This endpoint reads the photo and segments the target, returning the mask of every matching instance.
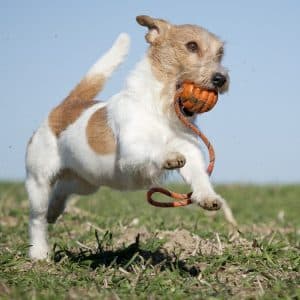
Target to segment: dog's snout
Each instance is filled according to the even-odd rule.
[[[227,80],[226,76],[220,73],[215,73],[212,77],[212,83],[215,87],[219,88],[223,87]]]

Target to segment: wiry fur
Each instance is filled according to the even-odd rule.
[[[222,198],[214,192],[205,169],[205,163],[201,154],[196,136],[184,127],[175,115],[171,105],[177,82],[189,78],[209,87],[211,83],[207,78],[217,71],[221,71],[228,77],[226,71],[221,67],[218,52],[222,44],[216,37],[200,27],[188,25],[181,28],[165,21],[142,16],[137,19],[140,24],[149,28],[146,39],[150,44],[149,51],[128,78],[126,87],[106,103],[91,103],[98,92],[102,89],[104,82],[122,61],[128,52],[129,37],[122,33],[113,46],[91,69],[80,83],[62,103],[50,113],[49,117],[35,133],[28,145],[26,159],[27,180],[26,184],[31,206],[31,210],[29,230],[30,234],[30,256],[34,259],[45,259],[49,251],[47,240],[47,221],[53,224],[64,209],[66,200],[70,194],[87,194],[95,192],[102,184],[119,189],[138,189],[156,184],[164,176],[166,169],[177,168],[186,182],[191,185],[193,192],[193,201],[206,209],[218,209],[223,204],[228,219],[233,223],[235,222],[230,210]],[[191,57],[184,47],[185,38],[199,40],[203,46],[203,54]],[[102,140],[97,140],[96,136],[89,136],[88,124],[97,115],[106,117],[100,122],[94,122],[94,126],[100,126]],[[91,138],[92,144],[110,141],[110,145],[106,145],[105,153],[101,154],[102,147],[91,148]],[[219,92],[226,91],[226,86]],[[104,134],[111,135],[103,138]],[[95,114],[101,109],[101,113]]]

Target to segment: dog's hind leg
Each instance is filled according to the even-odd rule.
[[[49,251],[47,240],[47,225],[46,216],[51,193],[51,182],[53,177],[59,168],[60,161],[57,149],[57,145],[56,138],[49,129],[47,122],[45,122],[38,130],[31,139],[28,144],[26,156],[26,168],[27,174],[25,183],[28,194],[30,205],[30,214],[29,229],[30,241],[29,256],[33,259],[46,259]]]
[[[91,184],[81,178],[72,171],[68,169],[66,169],[58,173],[57,179],[54,184],[53,187],[47,213],[47,219],[48,223],[55,223],[58,217],[62,214],[64,210],[69,196],[73,194],[81,195],[85,195],[93,193],[97,191],[98,187]]]
[[[26,180],[26,186],[30,202],[30,218],[29,227],[30,243],[29,256],[33,259],[43,259],[47,258],[48,252],[47,231],[47,227],[46,216],[51,188],[49,183],[46,178],[38,178],[34,176],[29,175]]]

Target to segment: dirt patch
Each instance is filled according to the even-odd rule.
[[[211,238],[204,238],[199,235],[192,233],[185,229],[150,231],[144,226],[139,226],[139,221],[136,217],[132,222],[125,226],[121,224],[115,228],[115,232],[112,234],[105,230],[89,222],[82,227],[85,230],[95,230],[99,235],[99,239],[103,241],[104,249],[119,251],[136,243],[137,239],[139,241],[141,248],[146,247],[145,249],[154,249],[166,254],[170,257],[175,257],[184,261],[194,256],[220,256],[226,253],[242,253],[246,255],[253,253],[260,254],[262,250],[260,246],[261,240],[265,235],[273,233],[269,240],[276,239],[274,232],[291,232],[291,228],[281,228],[285,231],[276,231],[276,227],[262,224],[261,226],[254,225],[241,227],[241,235],[237,231],[228,234],[226,237],[219,235],[216,231]],[[93,251],[98,246],[93,239],[92,241],[75,241],[81,248]],[[248,238],[243,234],[247,232],[257,233],[258,237]],[[105,239],[110,235],[110,243]],[[70,236],[74,235],[72,230],[69,233]]]
[[[221,254],[223,249],[222,248],[216,239],[209,240],[203,238],[184,229],[180,229],[172,231],[160,231],[156,233],[149,233],[145,227],[139,228],[125,228],[121,235],[116,240],[116,245],[120,247],[121,246],[127,246],[135,242],[137,236],[139,236],[139,242],[146,243],[148,239],[155,237],[162,241],[161,249],[171,255],[176,255],[180,259],[185,259],[191,256],[199,255],[214,255]]]
[[[174,253],[178,255],[180,259],[184,259],[190,256],[194,256],[197,254],[210,255],[219,253],[219,249],[217,244],[215,242],[200,238],[198,235],[192,234],[188,231],[184,229],[172,231],[162,231],[158,233],[157,237],[160,239],[165,239],[166,241],[162,247],[165,251],[166,250],[169,254]]]
[[[136,240],[137,236],[139,236],[139,240],[142,242],[144,242],[151,237],[151,235],[147,230],[145,227],[135,228],[136,227],[132,227],[126,228],[125,226],[122,231],[116,242],[117,247],[123,246],[127,246],[130,244],[134,243]]]
[[[194,254],[198,253],[199,247],[204,245],[206,249],[207,249],[207,245],[197,236],[191,233],[184,229],[172,231],[160,231],[156,233],[151,233],[144,227],[139,228],[125,228],[118,239],[116,241],[116,246],[127,246],[135,242],[137,236],[139,236],[139,241],[143,243],[147,243],[147,240],[154,237],[164,241],[161,249],[165,251],[169,254],[174,254],[178,255],[180,259],[182,259]],[[213,245],[209,245],[209,250],[204,251],[212,253]]]

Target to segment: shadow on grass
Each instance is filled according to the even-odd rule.
[[[107,232],[105,235],[103,240],[99,240],[97,232],[95,232],[97,240],[98,246],[95,250],[89,249],[80,249],[80,252],[71,251],[67,249],[58,249],[57,245],[54,245],[54,262],[58,263],[66,256],[70,262],[87,265],[87,264],[93,269],[103,266],[112,268],[121,267],[129,272],[133,271],[132,265],[144,265],[145,268],[152,267],[160,271],[168,270],[173,271],[179,271],[180,275],[185,276],[190,276],[194,277],[199,275],[200,271],[199,267],[188,265],[185,261],[178,259],[175,253],[171,254],[168,253],[159,247],[153,250],[145,249],[140,243],[139,235],[136,236],[135,242],[126,247],[114,250],[108,250],[107,245],[103,245],[105,238],[107,241],[107,235],[111,240],[111,234]]]

